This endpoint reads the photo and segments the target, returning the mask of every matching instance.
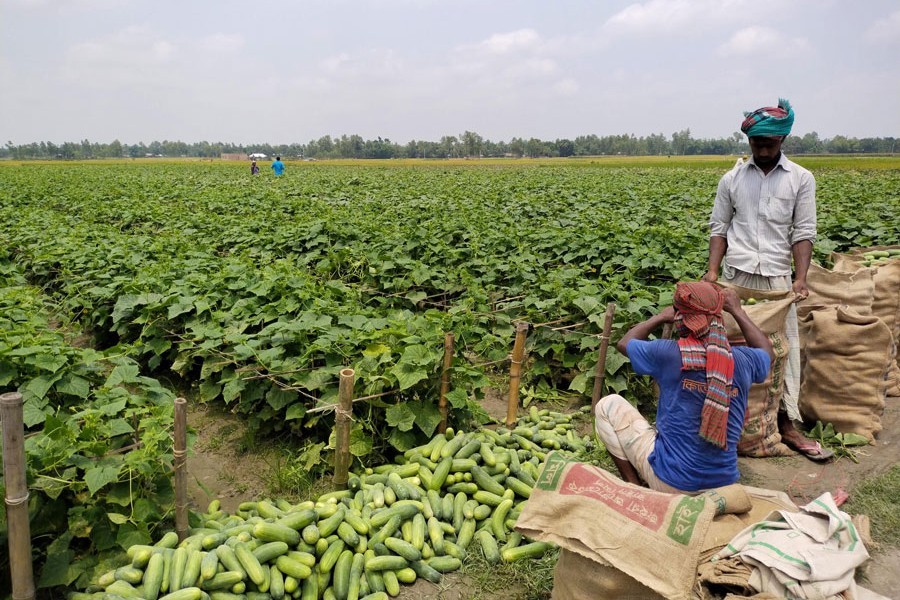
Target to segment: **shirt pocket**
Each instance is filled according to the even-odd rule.
[[[795,202],[794,197],[783,197],[774,195],[768,197],[764,202],[763,210],[766,218],[769,222],[786,225],[792,224]]]

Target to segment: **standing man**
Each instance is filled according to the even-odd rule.
[[[284,163],[281,161],[280,156],[276,156],[275,161],[270,165],[273,171],[275,176],[280,176],[284,173],[285,167]]]
[[[746,115],[740,130],[748,136],[752,158],[736,166],[720,179],[712,212],[708,267],[703,281],[714,282],[720,279],[748,288],[760,290],[793,290],[797,300],[805,299],[809,293],[806,281],[816,230],[815,179],[811,173],[788,159],[781,151],[783,141],[791,131],[795,113],[787,100],[779,99],[778,106],[761,108]],[[785,387],[778,422],[783,442],[813,460],[827,460],[832,454],[796,429],[793,422],[801,420],[799,409],[800,367],[799,340],[796,306],[792,306],[786,320],[786,334],[789,344],[785,373]]]
[[[736,292],[707,282],[677,283],[674,296],[674,305],[630,329],[616,345],[618,351],[628,356],[635,373],[652,376],[659,386],[660,392],[655,428],[622,396],[614,394],[602,398],[594,408],[596,430],[625,481],[637,484],[643,479],[651,489],[672,493],[694,493],[735,483],[739,478],[737,448],[741,435],[750,386],[766,380],[773,352],[769,339],[750,319],[742,307]],[[733,316],[747,341],[748,347],[730,347],[724,326],[723,311]],[[649,334],[666,323],[675,323],[679,340],[660,339],[648,341]]]

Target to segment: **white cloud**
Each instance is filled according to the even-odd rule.
[[[631,4],[608,19],[603,27],[604,33],[632,35],[656,35],[662,33],[690,34],[723,24],[740,20],[748,9],[748,3],[744,0],[652,0],[648,2]]]
[[[130,26],[109,35],[89,41],[76,44],[68,49],[62,69],[65,79],[91,86],[120,88],[124,85],[135,85],[142,89],[168,79],[177,69],[180,52],[177,44],[142,26]]]
[[[876,22],[864,33],[864,39],[870,43],[879,44],[895,44],[900,42],[900,10],[899,10]]]
[[[792,56],[806,52],[810,48],[807,40],[803,38],[789,38],[777,30],[767,27],[749,27],[736,31],[726,43],[719,47],[719,54],[725,57],[779,57]]]
[[[485,52],[498,55],[534,50],[540,45],[541,39],[537,32],[532,29],[524,29],[520,30],[501,34],[495,34],[486,40],[474,46],[472,49],[478,52]]]
[[[197,44],[198,48],[202,51],[218,54],[231,54],[239,51],[243,49],[245,45],[245,39],[243,35],[237,34],[216,33],[207,36],[199,40]]]

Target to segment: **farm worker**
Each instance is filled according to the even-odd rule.
[[[280,176],[284,173],[285,167],[284,163],[281,161],[280,156],[276,156],[276,158],[271,165],[271,167],[275,175],[276,176]]]
[[[817,226],[814,177],[808,170],[789,160],[781,151],[783,141],[790,132],[794,121],[794,112],[788,100],[779,99],[778,105],[746,113],[740,130],[748,136],[752,157],[733,168],[720,179],[711,216],[708,269],[702,280],[714,282],[720,279],[748,288],[760,290],[793,290],[797,301],[805,299],[809,293],[806,281]],[[789,348],[785,368],[785,386],[778,418],[778,426],[783,442],[814,460],[828,460],[834,453],[802,435],[793,423],[802,419],[799,411],[800,367],[799,338],[796,307],[792,305],[785,324]],[[791,279],[792,261],[794,274]]]
[[[702,281],[676,284],[673,305],[630,329],[616,345],[618,351],[628,356],[636,373],[653,377],[660,389],[655,429],[623,396],[613,394],[602,398],[594,408],[595,428],[625,481],[639,485],[642,479],[653,490],[674,493],[694,493],[738,482],[737,445],[741,435],[750,385],[766,380],[773,354],[770,340],[747,316],[735,291]],[[747,341],[748,347],[731,347],[726,336],[722,311],[733,316]],[[674,323],[679,336],[679,340],[661,339],[648,341],[649,334],[665,323]]]
[[[251,174],[256,176],[259,172],[259,168],[256,161],[252,161],[251,166]]]

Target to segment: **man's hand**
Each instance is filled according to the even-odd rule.
[[[711,283],[715,283],[718,279],[718,275],[716,271],[709,270],[703,275],[702,280],[703,281]]]
[[[730,288],[724,288],[723,291],[724,299],[723,306],[723,310],[733,315],[739,310],[742,310],[740,298],[735,290]]]
[[[675,319],[676,312],[675,311],[674,306],[668,306],[659,313],[659,317],[663,322],[668,323],[674,323]]]
[[[805,280],[797,280],[792,284],[792,289],[796,297],[795,301],[805,300],[809,295],[809,290]]]

